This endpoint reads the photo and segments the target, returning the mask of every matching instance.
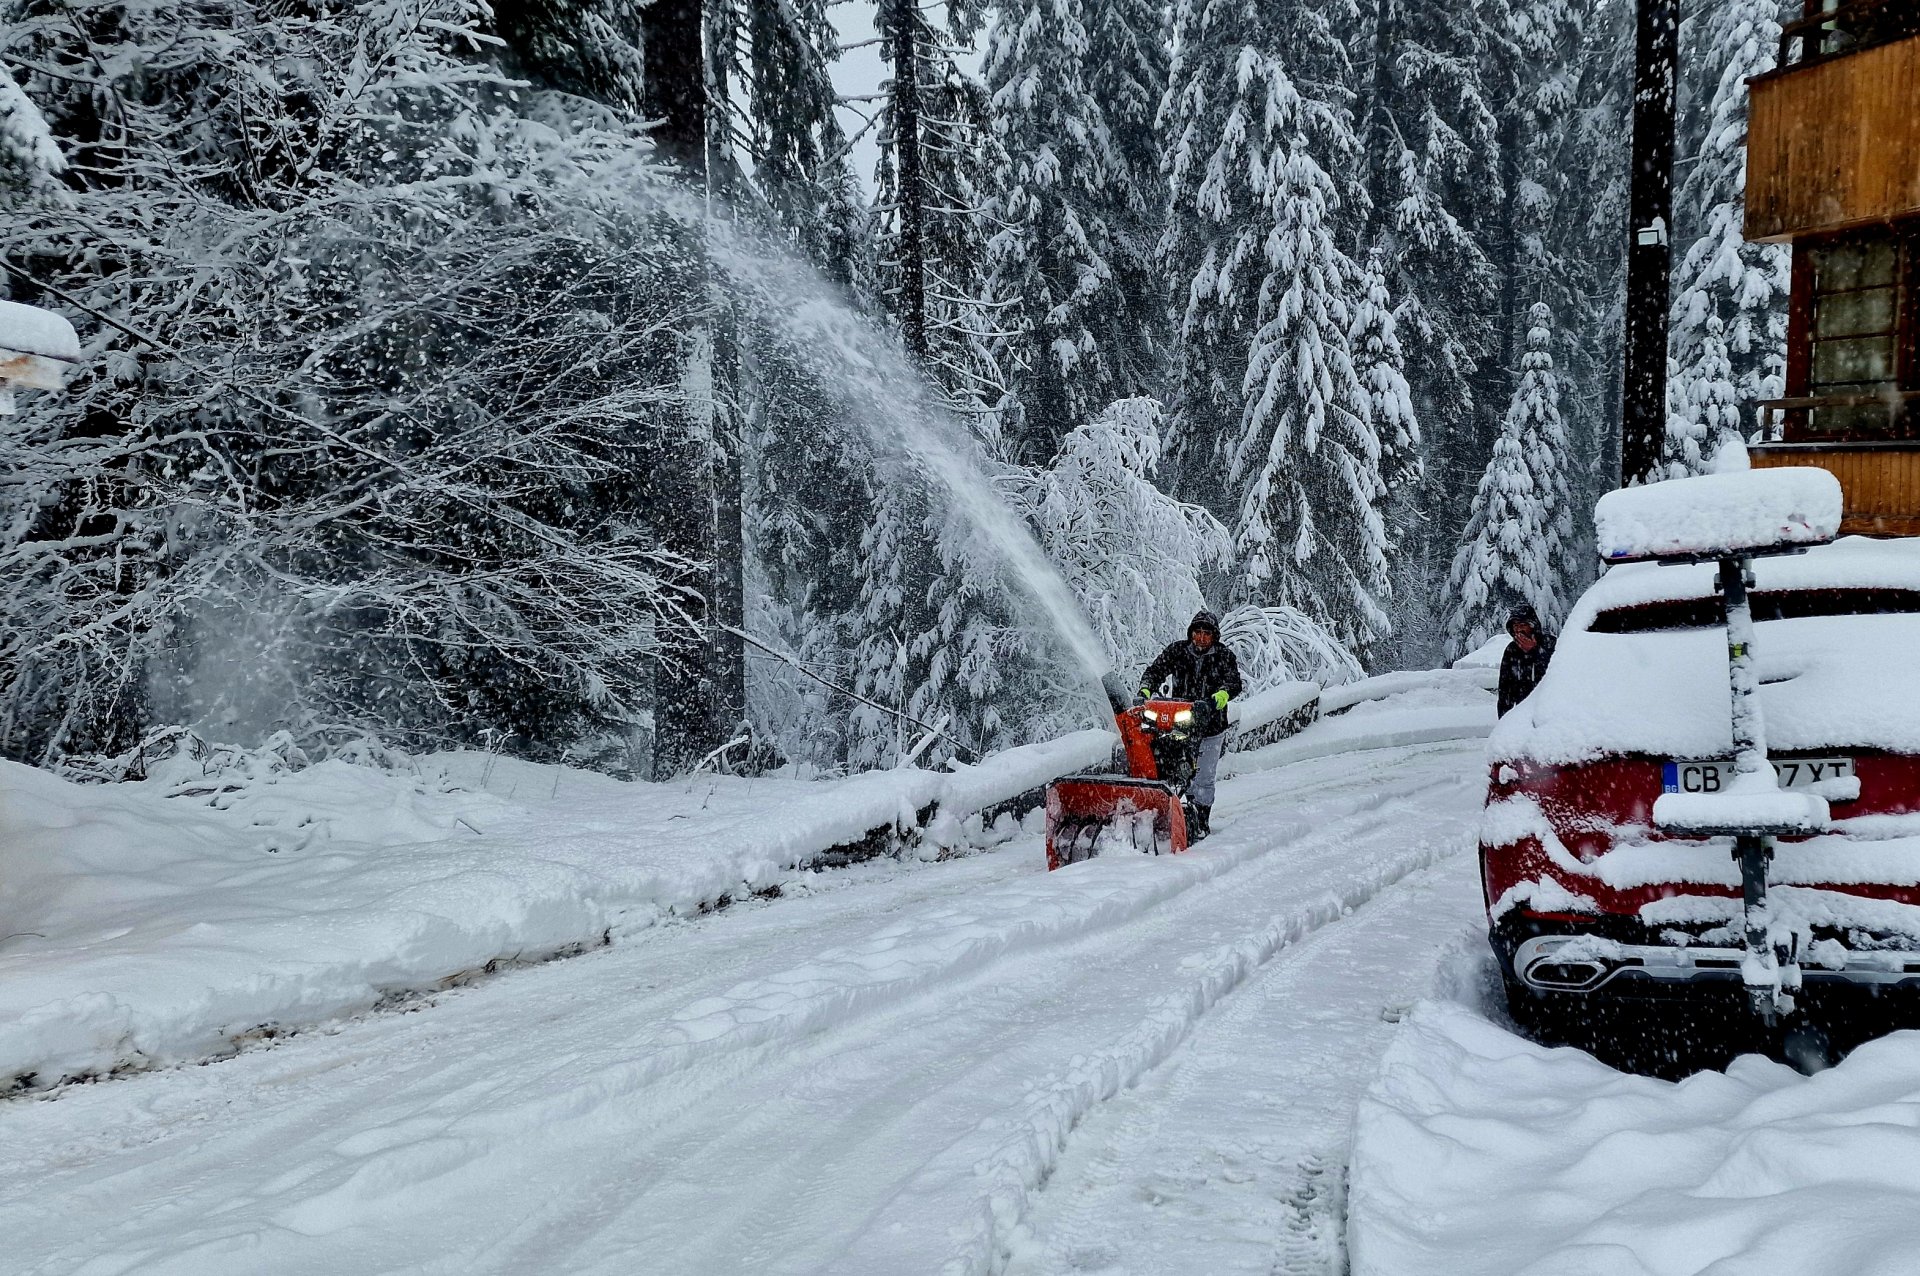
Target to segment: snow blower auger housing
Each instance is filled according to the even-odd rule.
[[[1126,774],[1065,776],[1049,785],[1046,794],[1046,841],[1049,870],[1094,857],[1103,846],[1124,845],[1151,854],[1178,854],[1188,849],[1188,831],[1183,799],[1194,772],[1199,737],[1217,711],[1210,703],[1153,698],[1134,705],[1109,686]]]

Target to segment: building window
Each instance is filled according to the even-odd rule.
[[[1889,231],[1854,234],[1807,245],[1796,257],[1797,291],[1804,307],[1795,369],[1798,395],[1810,401],[1804,427],[1809,438],[1892,439],[1911,437],[1912,413],[1906,409],[1914,375],[1914,241]]]

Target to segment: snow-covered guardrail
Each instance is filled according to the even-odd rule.
[[[1317,720],[1322,713],[1324,693],[1320,684],[1308,681],[1292,681],[1255,693],[1236,705],[1230,706],[1233,731],[1226,745],[1227,752],[1239,752],[1273,743],[1297,733]]]
[[[1112,732],[1092,728],[1053,740],[1012,748],[990,756],[975,765],[956,765],[951,773],[890,772],[885,775],[927,775],[938,783],[925,785],[926,798],[914,801],[911,820],[887,813],[860,837],[825,848],[811,863],[833,867],[896,851],[921,841],[940,847],[958,844],[972,828],[991,825],[1003,816],[1023,817],[1043,804],[1046,786],[1061,776],[1113,768],[1116,737]],[[1298,732],[1319,718],[1322,689],[1317,683],[1296,680],[1259,692],[1232,706],[1228,751],[1241,751],[1274,743]]]
[[[877,773],[906,782],[913,791],[912,802],[883,803],[873,824],[858,836],[823,848],[808,864],[832,867],[899,851],[910,845],[952,846],[963,840],[970,826],[991,825],[1005,814],[1022,817],[1042,805],[1046,785],[1063,776],[1113,767],[1114,734],[1097,729],[1003,751],[971,766],[957,766],[950,774],[904,771]],[[1248,696],[1230,706],[1231,733],[1224,751],[1244,755],[1279,744],[1330,715],[1342,713],[1356,705],[1419,689],[1490,684],[1491,669],[1400,671],[1328,688],[1311,681],[1289,681]],[[1457,711],[1442,724],[1417,724],[1406,743],[1450,737]],[[1340,733],[1348,748],[1363,748],[1366,736]],[[1278,754],[1262,755],[1260,765],[1278,765]]]

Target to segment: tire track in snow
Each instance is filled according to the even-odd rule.
[[[995,1130],[991,1149],[975,1156],[976,1173],[992,1183],[963,1247],[939,1268],[941,1276],[969,1276],[1004,1269],[1013,1232],[1025,1216],[1032,1196],[1053,1172],[1070,1137],[1089,1111],[1133,1085],[1182,1046],[1215,1006],[1286,949],[1344,917],[1405,878],[1465,849],[1456,837],[1395,857],[1383,868],[1330,888],[1312,903],[1289,912],[1251,936],[1223,946],[1196,962],[1197,977],[1186,987],[1165,997],[1143,1017],[1138,1027],[1116,1043],[1080,1059],[1050,1079],[1025,1101],[1012,1129]],[[1339,831],[1360,838],[1394,824],[1390,813]]]
[[[1196,1029],[1190,1044],[1118,1101],[1090,1117],[1015,1229],[1004,1269],[1012,1276],[1089,1271],[1114,1276],[1181,1270],[1290,1276],[1340,1276],[1344,1271],[1344,1184],[1346,1145],[1352,1108],[1393,1032],[1390,1011],[1426,989],[1434,962],[1457,941],[1478,889],[1471,859],[1464,855],[1438,863],[1278,956]],[[1461,810],[1462,838],[1470,836],[1471,811]]]

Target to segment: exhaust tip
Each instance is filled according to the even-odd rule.
[[[1532,987],[1545,991],[1583,991],[1596,986],[1606,977],[1606,967],[1590,961],[1564,961],[1548,959],[1531,964],[1523,973],[1523,980]]]

